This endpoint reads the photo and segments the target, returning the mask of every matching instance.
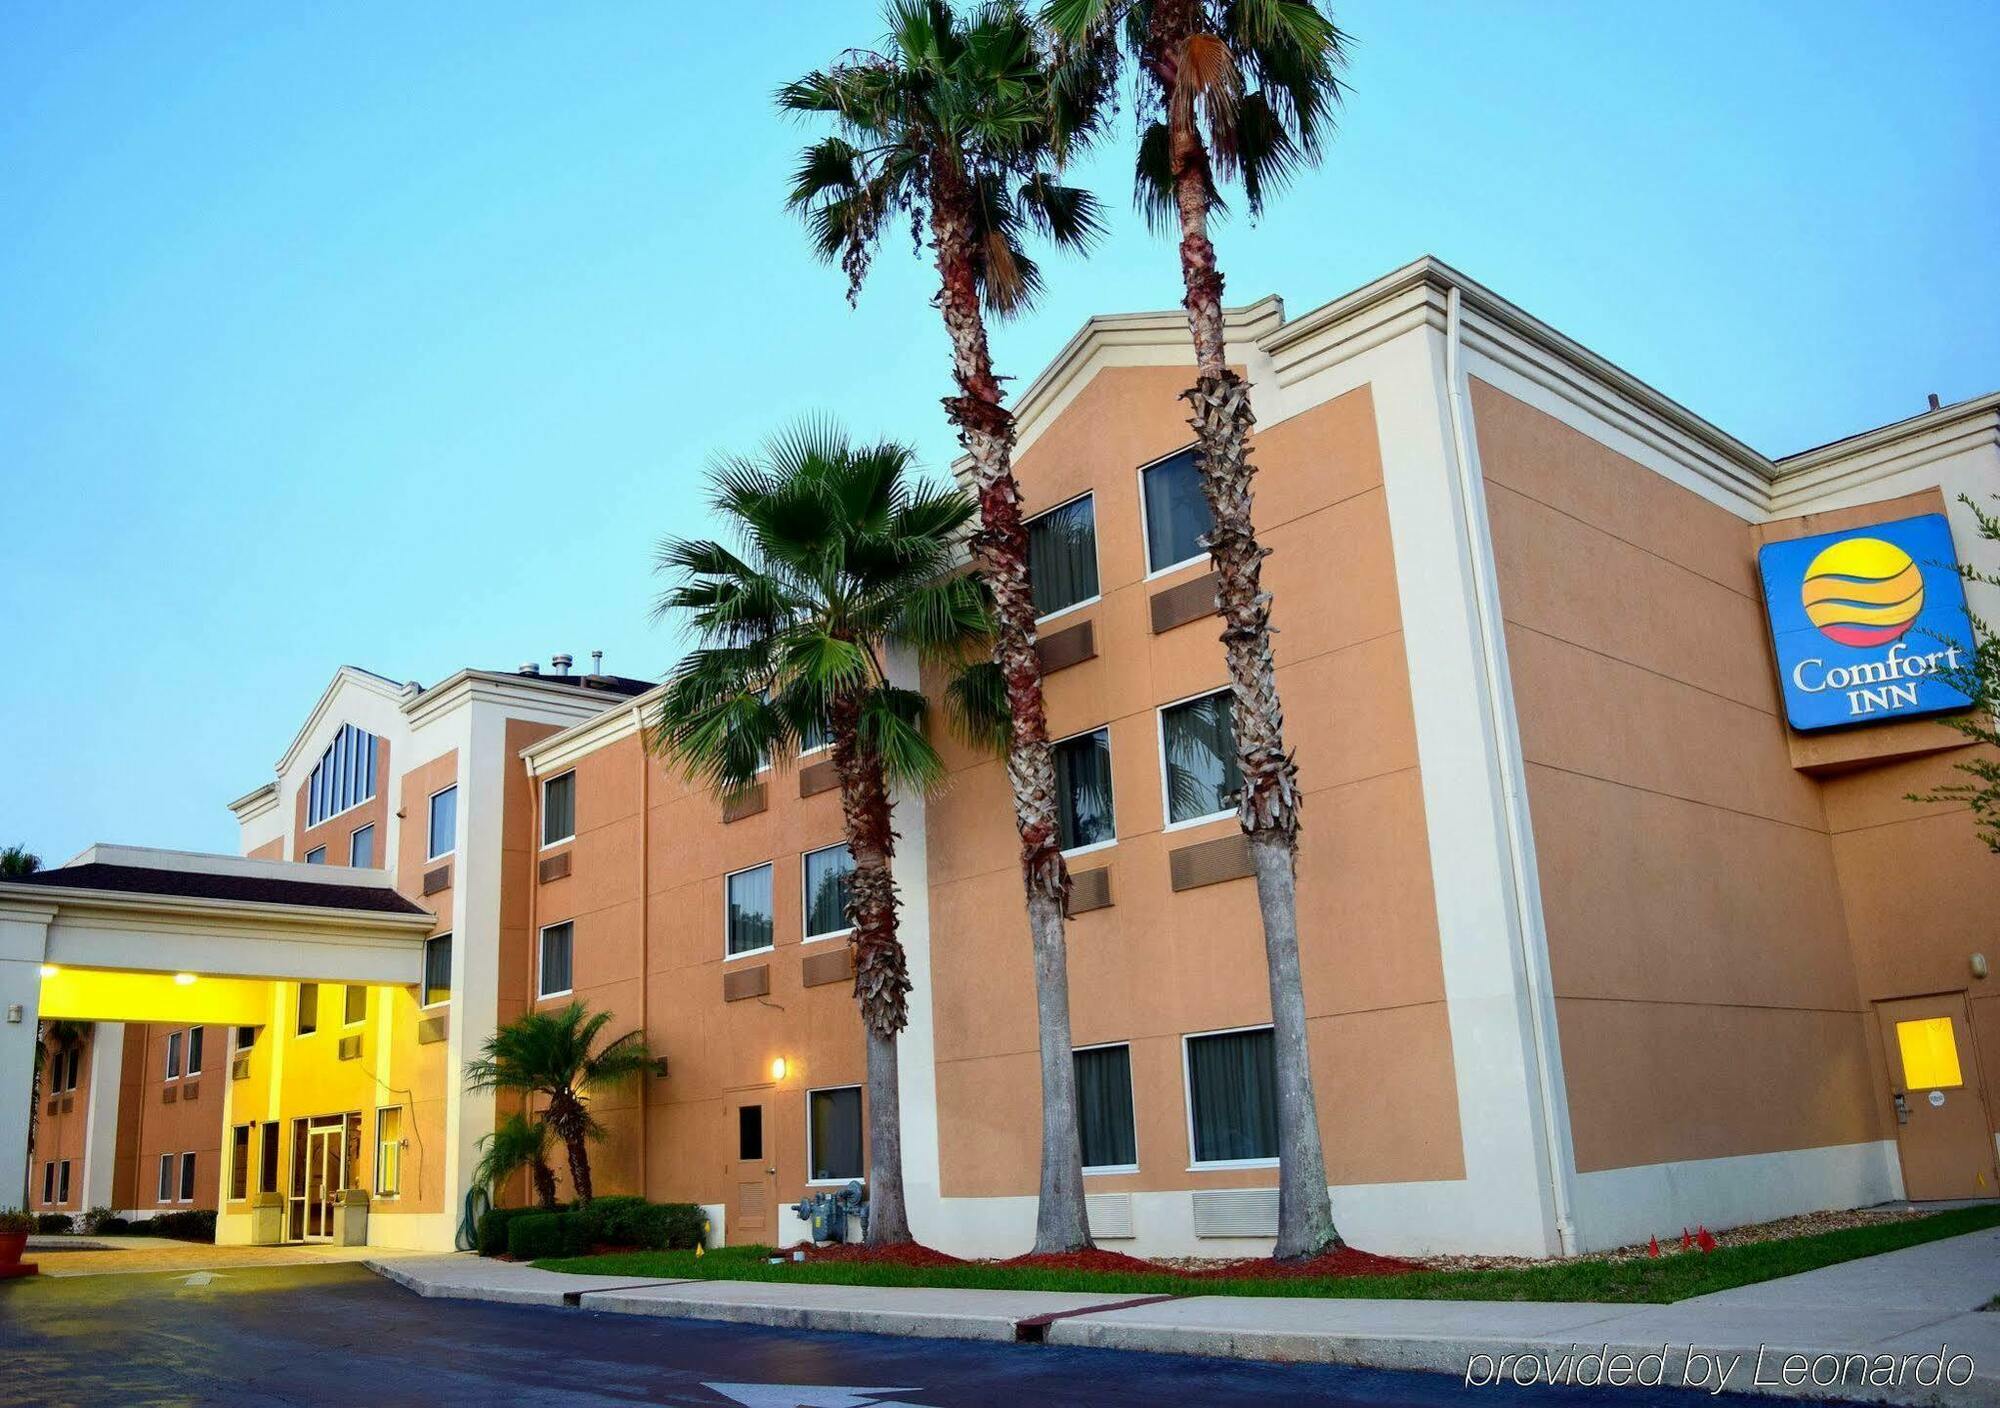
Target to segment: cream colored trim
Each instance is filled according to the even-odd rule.
[[[164,916],[219,919],[256,919],[264,932],[275,928],[300,932],[335,927],[347,930],[364,929],[424,934],[436,921],[428,912],[406,914],[350,909],[139,894],[77,888],[0,883],[0,912],[15,916],[21,912],[10,900],[34,908],[38,902],[52,902],[51,914],[143,915],[141,926]]]
[[[228,804],[228,808],[236,817],[240,824],[247,824],[267,814],[277,806],[279,799],[278,783],[274,780],[265,783]]]
[[[281,775],[289,771],[299,759],[308,739],[314,737],[321,724],[329,717],[336,697],[344,684],[349,684],[392,702],[413,696],[418,690],[414,683],[401,684],[358,667],[343,665],[338,670],[277,763],[274,770]]]
[[[665,692],[665,685],[628,700],[624,708],[606,712],[541,740],[519,751],[532,778],[555,773],[573,766],[583,756],[641,731],[645,711],[661,699]]]

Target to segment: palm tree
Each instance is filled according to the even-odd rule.
[[[643,1074],[653,1063],[642,1032],[634,1030],[592,1050],[611,1016],[607,1011],[589,1015],[581,1002],[573,1002],[556,1012],[530,1011],[496,1029],[483,1045],[481,1056],[466,1065],[466,1088],[478,1090],[500,1089],[548,1101],[544,1119],[566,1148],[573,1191],[579,1204],[588,1204],[593,1196],[587,1141],[602,1131],[588,1109],[589,1089],[618,1084]]]
[[[1300,802],[1294,756],[1286,749],[1270,639],[1269,598],[1260,588],[1262,558],[1252,521],[1253,473],[1247,441],[1255,424],[1247,384],[1227,365],[1221,275],[1208,230],[1209,216],[1223,209],[1217,179],[1239,178],[1252,217],[1261,213],[1267,196],[1320,156],[1339,95],[1348,39],[1312,0],[1047,0],[1042,17],[1063,42],[1085,53],[1108,54],[1122,38],[1139,76],[1138,203],[1155,228],[1175,228],[1198,378],[1187,393],[1203,489],[1214,522],[1208,537],[1232,685],[1235,744],[1243,780],[1239,817],[1251,848],[1270,973],[1281,1159],[1278,1257],[1304,1257],[1337,1244],[1313,1093],[1297,938],[1296,857]]]
[[[557,1206],[556,1179],[548,1161],[551,1133],[546,1123],[518,1112],[510,1115],[481,1140],[482,1156],[473,1174],[473,1184],[494,1189],[524,1169],[529,1171],[538,1206],[552,1212]]]
[[[898,933],[892,790],[930,790],[943,779],[944,765],[923,731],[928,708],[923,693],[894,684],[884,661],[891,647],[913,647],[921,660],[957,667],[969,651],[983,649],[990,626],[977,580],[950,570],[975,505],[956,487],[911,481],[912,450],[893,442],[859,446],[828,422],[807,422],[768,442],[755,458],[723,457],[711,470],[714,509],[729,527],[741,551],[716,541],[668,539],[658,551],[659,568],[681,579],[659,599],[658,613],[680,617],[698,642],[672,675],[648,735],[651,745],[724,796],[747,789],[767,760],[794,757],[808,735],[830,737],[851,863],[846,903],[855,960],[855,988],[866,1038],[870,1204],[866,1239],[874,1245],[911,1241],[902,1175],[897,1037],[906,1025],[910,980]],[[976,672],[955,675],[947,694],[963,717],[981,684]]]
[[[42,869],[41,857],[20,845],[10,845],[0,849],[0,879],[16,878],[36,873]]]
[[[1085,249],[1102,230],[1091,194],[1060,183],[1055,167],[1095,127],[1101,75],[1058,70],[1047,61],[1027,13],[1016,3],[987,3],[961,18],[940,0],[898,0],[887,9],[888,35],[880,52],[853,52],[779,90],[781,109],[832,118],[838,132],[811,144],[803,155],[789,203],[808,225],[819,257],[843,266],[854,298],[879,239],[900,212],[928,225],[940,285],[936,301],[951,342],[957,394],[943,403],[975,470],[981,525],[971,545],[994,602],[993,654],[1008,704],[1007,770],[1021,844],[1021,863],[1036,979],[1044,1123],[1036,1252],[1057,1252],[1090,1245],[1083,1186],[1067,980],[1065,923],[1070,881],[1060,848],[1055,772],[1048,740],[1021,495],[1010,463],[1015,427],[990,359],[985,316],[1015,316],[1029,309],[1041,285],[1039,270],[1023,247],[1030,229],[1062,248]]]

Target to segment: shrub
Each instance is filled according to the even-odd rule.
[[[476,1241],[478,1254],[484,1257],[493,1257],[508,1252],[508,1226],[513,1220],[540,1211],[533,1208],[499,1208],[495,1207],[482,1214],[477,1224]]]
[[[531,1213],[513,1218],[507,1225],[507,1249],[510,1256],[518,1260],[532,1260],[547,1257],[582,1255],[590,1249],[584,1218],[575,1213]]]
[[[27,1234],[33,1231],[35,1226],[35,1218],[27,1212],[12,1208],[0,1207],[0,1236]]]
[[[115,1221],[123,1221],[109,1207],[95,1207],[86,1211],[82,1216],[83,1230],[89,1234],[98,1234],[112,1231],[108,1224]]]
[[[63,1213],[42,1213],[35,1216],[35,1232],[42,1235],[69,1235],[75,1232],[75,1223],[71,1215]]]
[[[703,1242],[705,1214],[698,1205],[681,1203],[657,1204],[632,1196],[599,1197],[575,1214],[583,1221],[587,1243],[652,1250],[691,1248]]]
[[[131,1233],[132,1225],[128,1219],[114,1214],[102,1220],[92,1229],[94,1233],[101,1235],[125,1235]]]
[[[217,1215],[214,1210],[184,1210],[159,1215],[151,1219],[148,1231],[156,1235],[185,1241],[214,1242]]]

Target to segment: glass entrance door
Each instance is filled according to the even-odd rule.
[[[346,1184],[346,1119],[336,1115],[295,1121],[294,1158],[289,1228],[292,1241],[323,1242],[332,1240],[334,1195]]]

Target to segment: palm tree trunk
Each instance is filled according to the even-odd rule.
[[[941,285],[940,307],[951,342],[958,394],[943,403],[974,465],[982,523],[970,546],[995,602],[994,659],[1005,681],[1011,716],[1007,770],[1021,844],[1021,863],[1034,963],[1041,1065],[1043,1132],[1035,1253],[1062,1252],[1091,1246],[1083,1181],[1066,963],[1066,913],[1070,881],[1060,847],[1055,770],[1048,738],[1025,524],[1010,455],[1015,431],[992,366],[971,256],[973,234],[968,188],[955,169],[936,173],[932,189],[932,228]]]
[[[565,1145],[575,1201],[581,1206],[590,1204],[594,1195],[588,1152],[588,1121],[581,1104],[572,1096],[557,1095],[551,1102],[547,1115],[547,1123]]]
[[[849,918],[854,931],[855,991],[866,1036],[869,1213],[865,1241],[874,1246],[911,1242],[904,1188],[900,1135],[900,1099],[897,1037],[907,1024],[907,996],[911,989],[906,958],[898,937],[897,898],[891,866],[894,846],[892,808],[879,762],[863,756],[857,741],[860,703],[851,693],[836,697],[828,710],[835,766],[839,778],[845,833],[854,868],[849,880]]]
[[[538,1205],[545,1211],[554,1211],[557,1205],[557,1189],[554,1172],[544,1159],[536,1159],[531,1166],[531,1177]]]
[[[1251,848],[1269,971],[1277,1084],[1280,1166],[1278,1259],[1309,1257],[1340,1242],[1333,1220],[1310,1063],[1297,929],[1296,854],[1300,805],[1295,758],[1286,751],[1270,636],[1270,597],[1261,590],[1261,562],[1268,553],[1256,540],[1252,514],[1254,471],[1247,442],[1255,424],[1247,384],[1228,367],[1222,304],[1223,280],[1207,230],[1211,168],[1190,104],[1173,102],[1171,67],[1155,64],[1167,111],[1187,315],[1196,355],[1197,381],[1187,392],[1202,484],[1214,523],[1208,544],[1217,579],[1226,658],[1233,688],[1234,733],[1244,790],[1238,816]],[[1185,4],[1163,4],[1155,9],[1154,53],[1177,55],[1193,18]],[[1162,22],[1176,25],[1178,33],[1161,33]]]

